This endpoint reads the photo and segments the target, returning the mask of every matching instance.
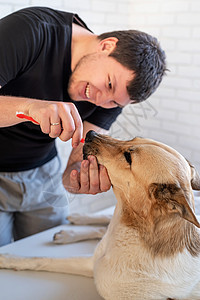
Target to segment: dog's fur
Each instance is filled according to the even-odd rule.
[[[194,213],[194,202],[192,188],[200,191],[200,179],[194,168],[175,150],[161,143],[149,139],[137,138],[127,142],[117,140],[89,131],[84,147],[85,158],[91,154],[96,156],[99,163],[106,167],[112,183],[114,192],[118,201],[112,218],[105,235],[98,245],[92,257],[76,257],[63,259],[37,258],[24,258],[1,255],[0,260],[0,267],[5,268],[42,270],[94,276],[96,286],[100,295],[107,300],[142,300],[149,299],[156,300],[176,299],[200,300],[200,225]],[[60,236],[63,241],[63,232],[54,237],[59,242]]]

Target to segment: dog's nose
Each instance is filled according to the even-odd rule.
[[[93,140],[96,135],[97,137],[97,133],[95,131],[91,130],[87,132],[85,140],[86,144],[88,142],[92,142],[92,140]]]

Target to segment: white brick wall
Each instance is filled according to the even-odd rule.
[[[200,11],[200,4],[199,0],[103,0],[22,0],[0,0],[0,18],[15,10],[28,6],[48,6],[54,8],[77,12],[85,21],[96,34],[106,31],[118,29],[126,29],[133,28],[145,31],[158,37],[167,54],[168,66],[170,70],[157,91],[149,100],[142,104],[135,105],[125,109],[124,113],[111,128],[111,135],[125,139],[137,135],[144,136],[157,139],[174,147],[189,159],[200,170],[200,133],[199,129],[200,121],[199,115],[200,111]],[[112,191],[95,196],[70,196],[70,207],[72,211],[93,211],[110,205],[114,202]],[[64,165],[70,149],[69,143],[65,144],[58,140],[58,145],[60,153],[64,157],[63,161]]]
[[[198,0],[180,0],[176,1],[172,0],[165,1],[161,0],[132,0],[131,7],[130,26],[138,29],[143,30],[158,37],[162,46],[166,51],[169,71],[158,90],[149,100],[158,112],[157,115],[144,121],[143,126],[143,133],[147,133],[149,137],[155,138],[168,144],[180,151],[184,155],[200,170],[200,129],[199,107],[200,103],[200,53],[200,4]],[[155,128],[156,120],[158,126],[159,127]]]

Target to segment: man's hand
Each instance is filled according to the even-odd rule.
[[[74,148],[71,153],[69,158],[68,163],[63,175],[63,184],[66,190],[72,193],[83,194],[95,194],[108,191],[111,187],[111,183],[108,175],[107,170],[103,165],[98,165],[96,157],[92,155],[88,156],[88,160],[82,160],[83,154],[83,145],[81,142],[78,147]],[[84,120],[83,127],[83,138],[85,138],[86,134],[89,130],[93,130],[100,133],[104,134],[108,134],[108,132],[95,125],[88,122]]]
[[[28,115],[38,122],[40,125],[42,132],[46,134],[53,138],[59,137],[62,141],[66,141],[72,138],[72,146],[75,147],[78,145],[82,137],[83,131],[83,126],[81,118],[74,104],[70,103],[61,102],[53,101],[44,101],[37,100],[30,102],[27,108]]]
[[[111,184],[106,168],[102,165],[98,166],[97,161],[95,156],[90,155],[87,160],[83,160],[81,163],[80,173],[76,170],[72,170],[70,176],[70,181],[68,185],[66,188],[69,192],[83,194],[92,194],[94,195],[98,193],[105,192],[109,190],[111,186]],[[65,183],[63,179],[63,181],[65,187]]]

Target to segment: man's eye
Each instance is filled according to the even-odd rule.
[[[109,89],[112,89],[112,84],[110,80],[108,84],[109,85]]]

